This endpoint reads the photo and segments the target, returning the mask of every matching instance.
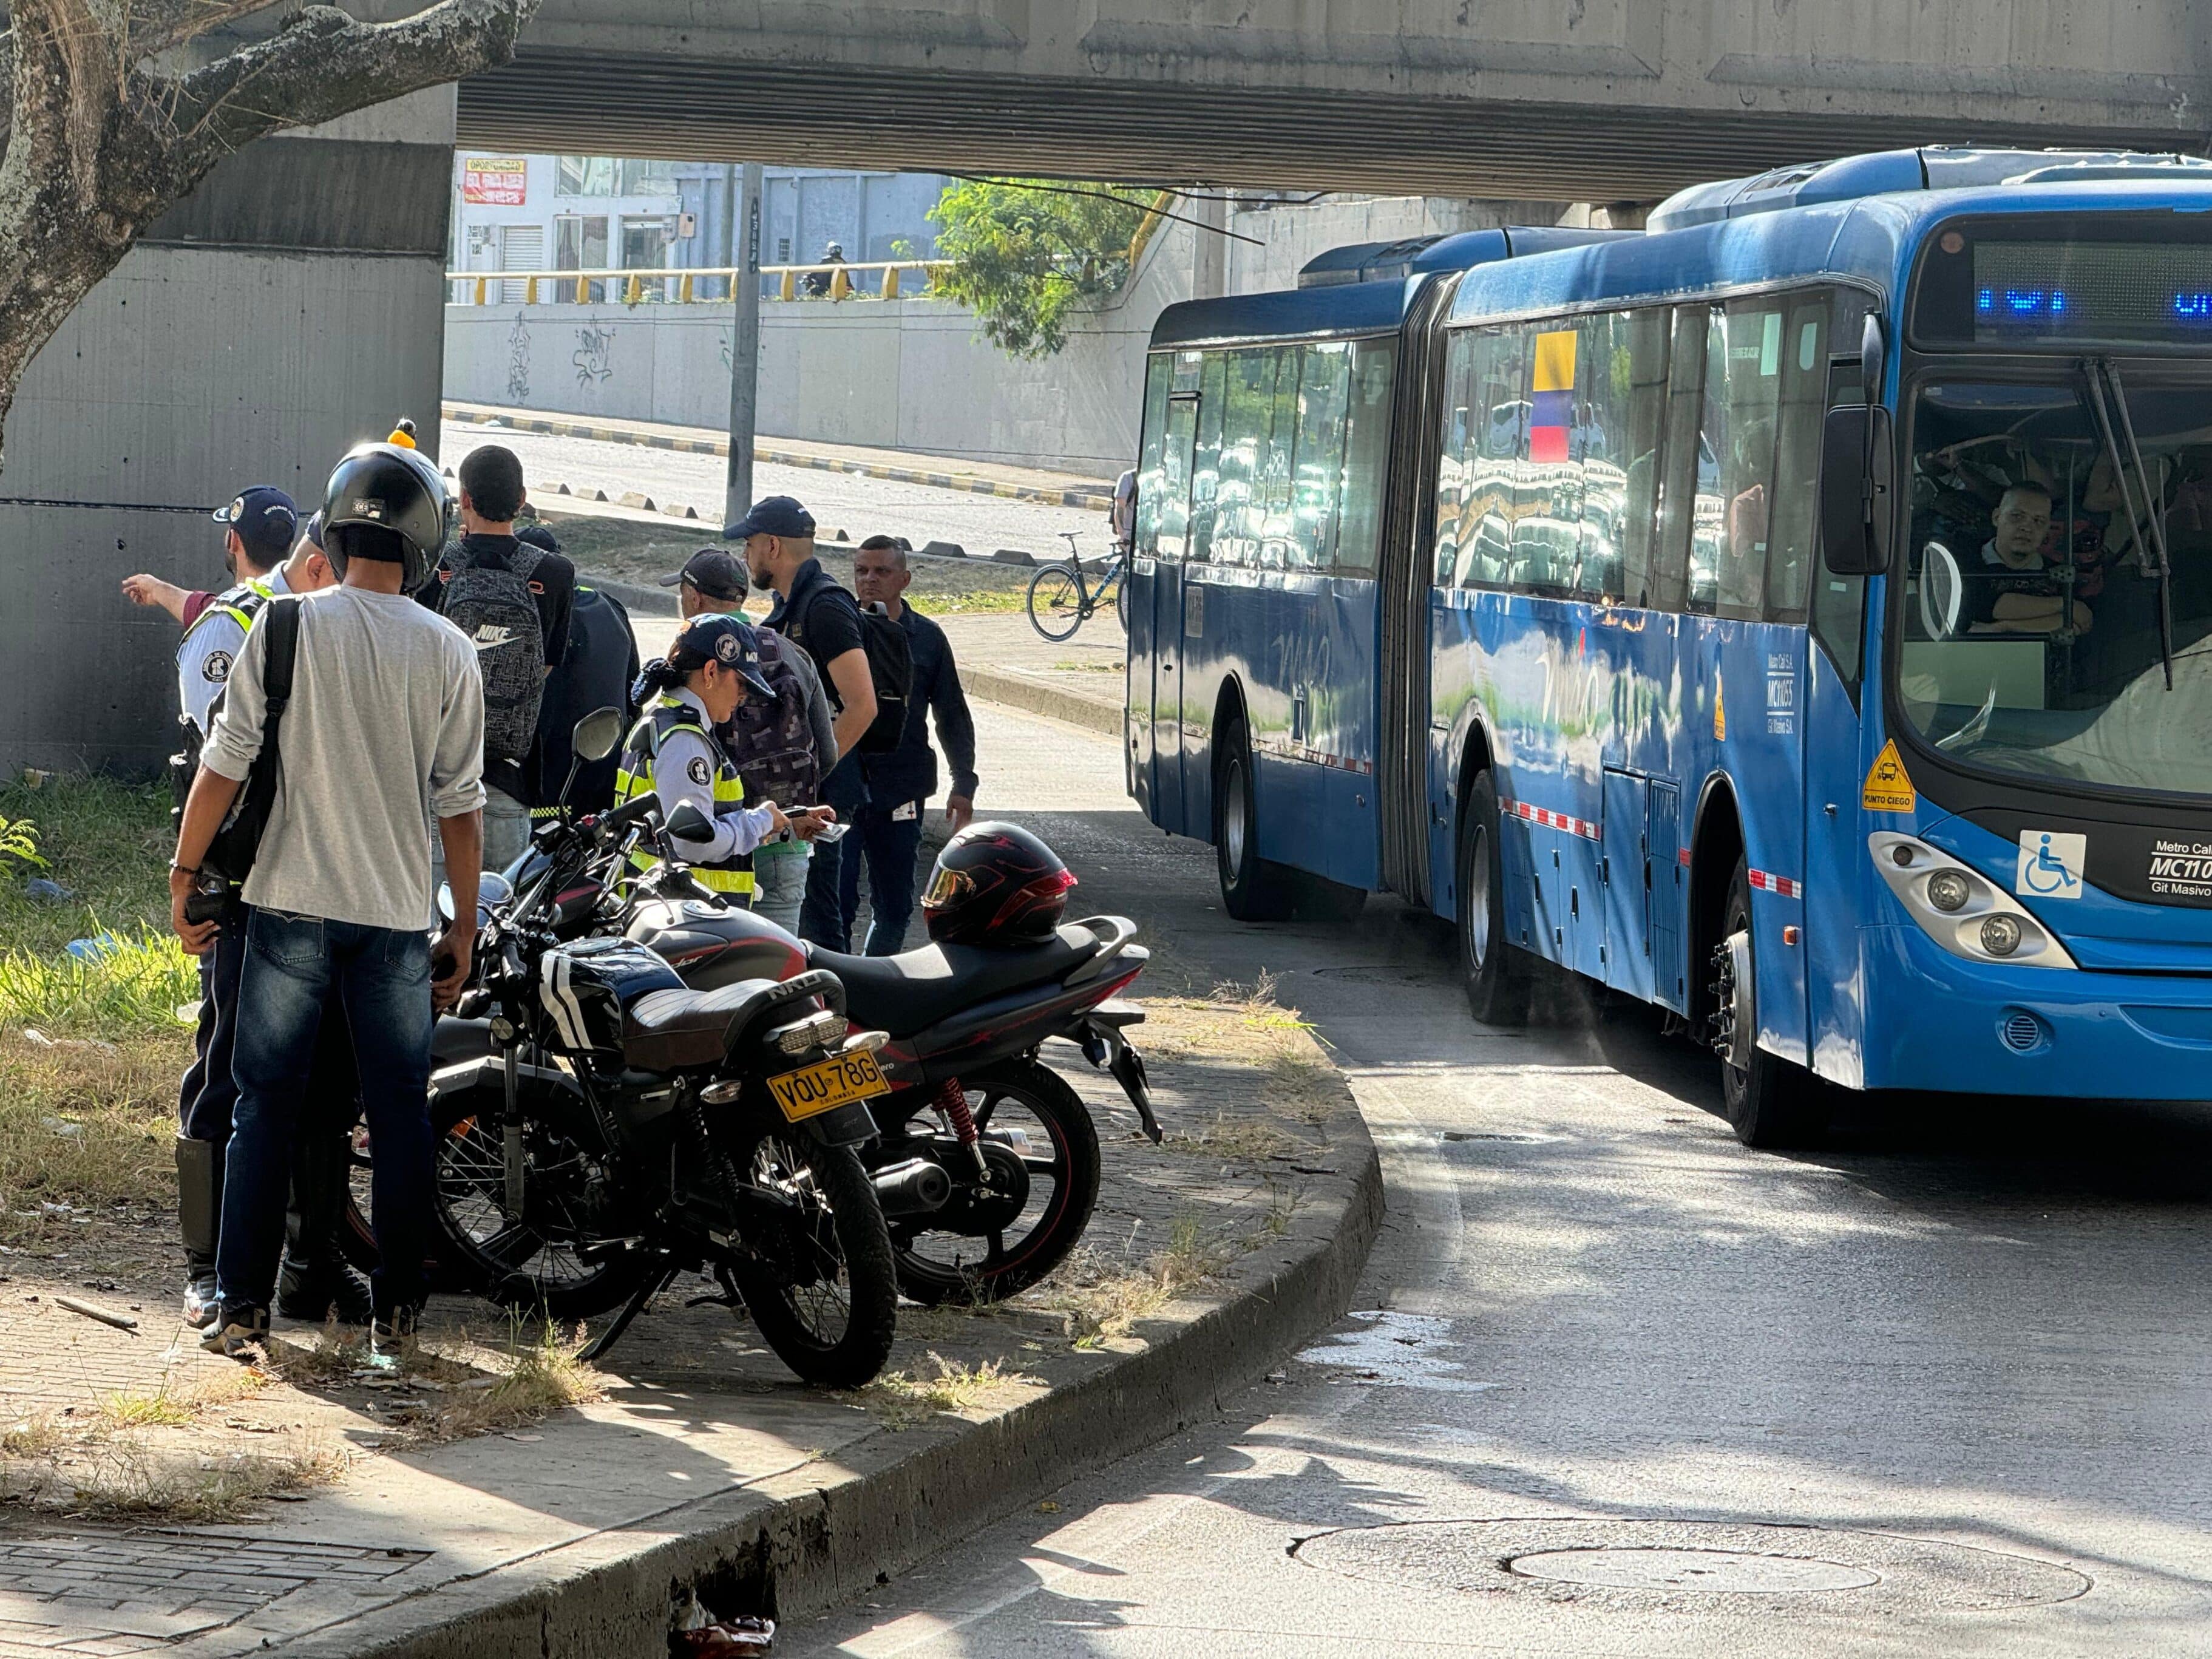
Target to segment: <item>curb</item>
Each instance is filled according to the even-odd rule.
[[[1351,1168],[1338,1216],[1262,1281],[1208,1308],[1150,1346],[998,1418],[945,1431],[917,1449],[918,1434],[904,1437],[903,1455],[879,1437],[847,1456],[848,1478],[825,1486],[818,1471],[801,1470],[703,1499],[688,1516],[669,1512],[556,1549],[477,1582],[482,1598],[466,1610],[440,1609],[431,1596],[382,1616],[388,1635],[343,1626],[285,1645],[299,1655],[374,1655],[384,1659],[620,1659],[663,1650],[672,1586],[701,1585],[724,1604],[734,1595],[786,1623],[840,1605],[1079,1476],[1164,1439],[1218,1410],[1224,1397],[1348,1308],[1384,1211],[1378,1155],[1347,1090],[1332,1129]]]
[[[755,441],[755,461],[812,470],[838,472],[1047,505],[1110,512],[1112,501],[1111,486],[1099,485],[1055,490],[925,469],[851,460],[776,447],[772,442]],[[441,404],[442,419],[480,426],[495,423],[516,431],[637,446],[680,453],[726,457],[730,448],[726,439],[690,439],[599,424],[581,419],[505,411],[491,416],[454,404]]]
[[[1105,703],[1014,672],[963,663],[959,675],[964,689],[972,697],[1059,720],[1119,739],[1125,729],[1121,706]]]

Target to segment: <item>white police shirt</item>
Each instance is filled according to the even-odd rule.
[[[251,583],[240,583],[217,595],[185,633],[176,653],[182,713],[206,736],[210,730],[210,707],[225,684],[245,640],[246,631],[228,609],[258,587],[269,598],[290,592],[281,566]]]
[[[664,823],[681,803],[693,804],[715,827],[710,842],[685,844],[686,861],[709,864],[755,852],[775,833],[771,807],[717,806],[711,787],[720,755],[696,731],[681,727],[664,738],[653,763],[654,792],[659,801]],[[688,705],[702,724],[711,724],[704,705],[694,692],[679,686],[669,695]]]

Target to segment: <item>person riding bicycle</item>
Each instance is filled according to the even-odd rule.
[[[825,805],[787,815],[771,800],[749,809],[744,804],[744,787],[736,765],[712,735],[750,695],[772,699],[749,623],[729,613],[706,613],[692,618],[678,635],[666,657],[647,665],[638,681],[644,710],[627,739],[615,783],[618,805],[649,793],[657,796],[664,824],[681,804],[693,804],[713,823],[712,837],[687,844],[684,860],[702,886],[749,906],[756,886],[750,856],[763,843],[779,839],[811,840],[836,815]],[[641,847],[631,854],[632,866],[642,874],[660,864],[659,854]]]

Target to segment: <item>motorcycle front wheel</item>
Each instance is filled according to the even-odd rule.
[[[978,1189],[965,1152],[945,1133],[933,1137],[938,1158],[955,1180],[954,1195],[943,1212],[902,1222],[894,1236],[901,1289],[923,1305],[1001,1301],[1036,1283],[1065,1259],[1085,1232],[1097,1203],[1102,1157],[1095,1124],[1079,1097],[1057,1073],[1037,1060],[1004,1063],[963,1079],[995,1180],[989,1193]]]
[[[791,1370],[807,1382],[834,1388],[858,1388],[876,1377],[890,1356],[895,1324],[897,1284],[888,1230],[872,1182],[859,1158],[849,1148],[826,1146],[788,1132],[771,1132],[752,1143],[737,1160],[740,1178],[792,1201],[793,1216],[780,1238],[755,1240],[758,1256],[732,1267],[732,1278],[762,1338]]]

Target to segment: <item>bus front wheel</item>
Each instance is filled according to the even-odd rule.
[[[1245,728],[1240,720],[1224,726],[1216,773],[1217,830],[1215,842],[1219,883],[1225,908],[1233,918],[1245,921],[1279,921],[1290,915],[1296,894],[1291,872],[1259,857],[1257,816],[1250,750]]]
[[[1732,874],[1720,939],[1713,950],[1713,1006],[1711,1044],[1721,1060],[1724,1109],[1738,1139],[1747,1146],[1765,1150],[1802,1146],[1817,1139],[1826,1127],[1826,1115],[1819,1102],[1820,1083],[1802,1067],[1758,1047],[1756,945],[1753,927],[1747,863],[1740,858]]]
[[[1473,1018],[1486,1024],[1511,1026],[1526,1023],[1529,1005],[1530,982],[1527,964],[1505,939],[1500,811],[1494,781],[1487,769],[1476,775],[1461,819],[1457,866],[1456,928],[1462,972]]]

